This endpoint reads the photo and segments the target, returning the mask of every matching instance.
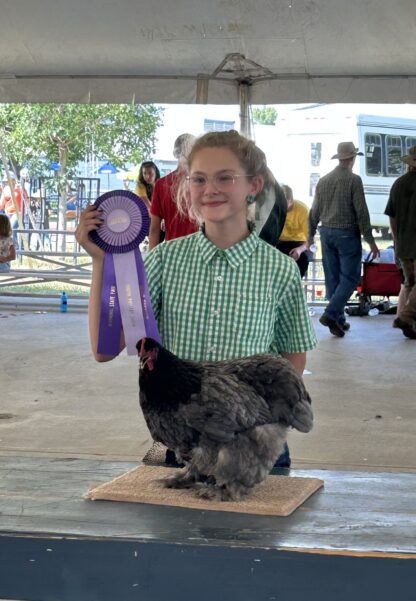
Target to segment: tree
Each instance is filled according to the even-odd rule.
[[[118,167],[124,167],[127,162],[138,163],[152,156],[154,151],[156,130],[161,123],[161,109],[151,105],[117,105],[103,104],[97,105],[79,104],[2,104],[0,108],[0,131],[3,130],[3,140],[9,158],[16,167],[27,166],[33,176],[44,176],[50,171],[50,163],[55,162],[60,164],[58,175],[60,195],[58,211],[58,229],[66,229],[66,192],[68,179],[75,174],[76,165],[92,152],[99,159],[108,160]]]
[[[262,124],[267,125],[274,125],[276,121],[277,117],[277,113],[276,109],[272,106],[265,106],[261,107],[254,107],[252,110],[254,123]]]

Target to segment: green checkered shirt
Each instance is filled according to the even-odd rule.
[[[164,345],[173,353],[184,359],[217,361],[260,353],[303,352],[315,347],[316,339],[310,319],[296,262],[260,239],[254,231],[246,239],[226,250],[219,249],[200,232],[161,244],[151,251],[145,261],[152,304]]]

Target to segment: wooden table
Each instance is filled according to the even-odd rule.
[[[0,457],[0,599],[58,601],[234,601],[409,601],[415,598],[416,550],[416,474],[365,473],[307,470],[290,472],[295,475],[320,477],[326,485],[289,517],[281,518],[183,509],[171,507],[83,500],[83,495],[90,486],[106,481],[136,466],[130,463],[72,459],[49,459]]]

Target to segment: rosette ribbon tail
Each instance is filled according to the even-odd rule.
[[[121,316],[117,291],[117,287],[113,257],[112,253],[105,253],[104,261],[102,291],[101,296],[101,309],[99,329],[98,348],[98,353],[106,355],[117,355],[120,351],[120,339],[122,328]]]
[[[123,330],[128,355],[137,355],[136,345],[138,340],[145,336],[151,337],[160,342],[160,338],[151,305],[150,298],[144,266],[140,251],[137,249],[123,254],[114,254],[106,253],[105,257],[101,303],[101,315],[98,345],[99,354],[114,355],[119,354],[121,330]]]

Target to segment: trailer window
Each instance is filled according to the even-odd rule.
[[[416,138],[414,137],[406,137],[405,142],[405,154],[408,154],[411,147],[416,146]]]
[[[400,158],[403,154],[402,147],[402,141],[400,136],[394,136],[386,135],[386,154],[387,176],[396,176],[400,175],[404,172],[402,160],[401,162]]]
[[[383,172],[382,167],[382,147],[381,136],[377,134],[371,134],[365,133],[365,156],[366,174],[369,175],[381,176]]]
[[[322,147],[322,143],[320,142],[316,142],[318,143],[311,143],[311,165],[314,166],[319,166],[321,162]]]
[[[234,129],[235,125],[235,121],[226,121],[220,120],[204,119],[204,132],[218,131],[220,132],[229,130]]]

